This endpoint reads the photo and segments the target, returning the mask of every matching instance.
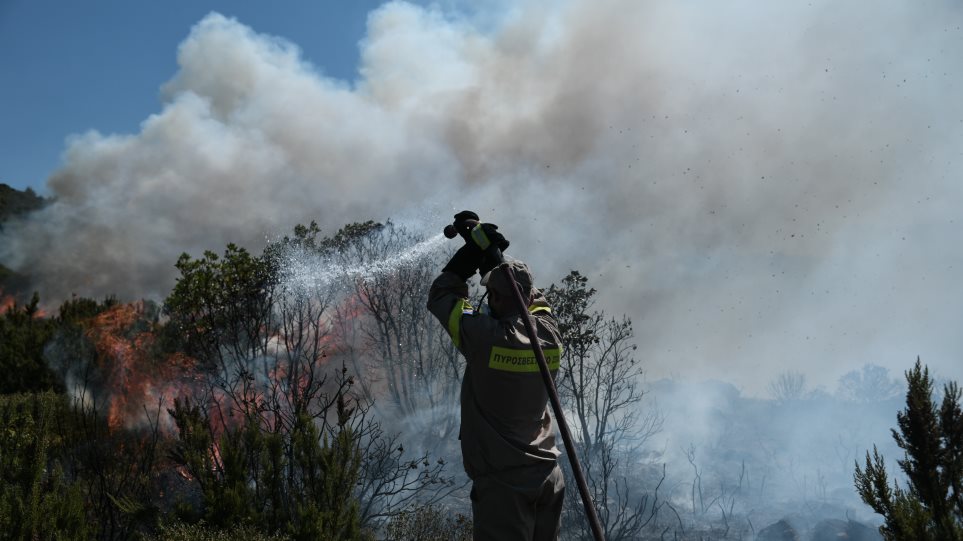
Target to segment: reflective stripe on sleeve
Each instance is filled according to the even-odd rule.
[[[481,250],[487,250],[491,243],[483,229],[481,224],[477,224],[471,231],[471,235],[476,244],[480,247]]]
[[[532,315],[533,314],[541,312],[545,312],[550,314],[552,313],[552,309],[550,307],[546,306],[531,306],[529,307],[529,311]]]
[[[530,349],[517,349],[494,346],[491,353],[488,367],[495,370],[520,373],[528,373],[539,372],[539,370],[534,351]],[[543,350],[546,361],[550,370],[558,370],[560,365],[561,348],[553,348]]]
[[[460,298],[456,302],[450,314],[448,324],[448,332],[453,342],[456,347],[460,346],[460,325],[462,316],[466,314],[471,314],[473,309],[466,299]]]

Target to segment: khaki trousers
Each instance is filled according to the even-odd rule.
[[[478,541],[553,541],[559,539],[560,517],[563,505],[565,482],[558,464],[553,463],[546,466],[533,466],[485,475],[474,480],[471,493],[473,520],[473,540]]]

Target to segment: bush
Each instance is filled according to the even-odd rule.
[[[35,292],[29,304],[21,306],[16,304],[0,315],[0,370],[4,374],[0,381],[0,394],[7,394],[48,390],[61,390],[61,386],[55,375],[48,367],[43,357],[44,346],[54,333],[55,325],[53,321],[41,317],[42,313],[39,307],[39,297]]]
[[[215,445],[211,433],[211,420],[196,406],[190,406],[177,401],[171,412],[179,429],[179,442],[171,457],[189,472],[199,485],[203,495],[203,517],[210,525],[223,528],[242,523],[256,524],[268,531],[283,531],[297,540],[322,539],[363,539],[358,501],[351,493],[358,480],[361,454],[350,428],[341,424],[337,433],[322,435],[310,417],[301,414],[287,430],[272,431],[255,416],[246,417],[240,427],[228,427]]]
[[[0,396],[0,531],[3,539],[105,539],[129,539],[138,531],[151,528],[156,522],[158,510],[151,500],[159,492],[154,484],[155,460],[158,433],[154,430],[113,430],[108,427],[106,419],[90,408],[84,408],[64,395],[43,393]]]
[[[453,515],[446,510],[433,506],[412,507],[394,516],[388,524],[386,531],[386,540],[421,541],[448,540],[455,541],[471,541],[473,533],[471,517],[458,513]]]
[[[172,524],[162,525],[158,534],[145,537],[145,541],[287,541],[291,539],[280,534],[269,535],[262,533],[250,525],[242,525],[224,529],[213,528],[203,522],[195,524],[188,524],[177,522]]]
[[[57,420],[64,418],[69,408],[65,396],[50,393],[0,396],[0,527],[5,539],[62,539],[81,540],[90,538],[92,531],[86,520],[83,495],[79,486],[72,483],[65,473],[62,458],[65,442],[61,432],[56,429]]]

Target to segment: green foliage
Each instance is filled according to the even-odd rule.
[[[188,353],[200,361],[191,401],[176,401],[171,411],[178,432],[174,438],[159,432],[159,412],[147,412],[147,427],[133,428],[107,420],[108,404],[116,414],[119,394],[104,357],[102,335],[128,331],[94,327],[116,325],[116,318],[94,319],[118,301],[75,298],[64,303],[55,317],[42,318],[38,299],[0,315],[0,363],[7,392],[57,387],[56,382],[69,380],[76,402],[63,395],[0,395],[0,539],[137,539],[154,532],[152,539],[369,539],[368,528],[415,499],[430,502],[448,492],[420,497],[433,487],[448,487],[439,476],[444,462],[429,466],[427,455],[408,461],[396,436],[386,435],[369,411],[372,403],[349,392],[356,380],[330,366],[325,352],[331,333],[325,298],[294,299],[275,294],[280,249],[300,246],[339,261],[364,261],[379,255],[358,249],[367,238],[384,230],[381,224],[366,222],[345,226],[334,237],[321,238],[316,224],[296,228],[293,238],[271,246],[259,257],[230,244],[221,256],[207,251],[199,260],[183,255],[176,264],[182,275],[163,308],[170,322],[147,321],[135,331],[159,331],[158,339],[135,343],[130,362],[162,363],[170,353]],[[428,285],[412,278],[405,282],[412,290]]]
[[[79,540],[91,538],[93,531],[86,518],[84,495],[79,485],[73,484],[65,473],[64,451],[67,443],[57,429],[57,420],[68,416],[69,407],[64,396],[51,393],[12,395],[0,397],[0,532],[4,532],[3,539],[62,539]]]
[[[286,236],[278,243],[273,243],[265,250],[277,255],[284,248],[294,247],[301,248],[311,252],[315,252],[319,250],[318,239],[321,229],[314,220],[307,226],[300,224],[296,225],[293,231],[293,237]]]
[[[35,193],[31,187],[23,191],[19,191],[4,183],[0,183],[0,230],[2,230],[2,223],[11,217],[20,214],[24,214],[43,207],[48,201]]]
[[[202,522],[191,524],[180,522],[162,525],[156,535],[145,536],[145,541],[289,541],[291,538],[278,533],[268,535],[263,533],[253,526],[248,524],[237,525],[223,529],[214,528]]]
[[[55,322],[40,317],[39,296],[35,293],[29,303],[23,306],[15,305],[0,316],[0,373],[4,374],[0,381],[0,394],[62,389],[54,373],[48,368],[43,356],[44,346],[54,333]]]
[[[282,531],[296,540],[321,539],[363,539],[358,500],[351,495],[358,479],[361,461],[361,452],[351,429],[342,422],[334,436],[321,435],[316,423],[307,415],[300,415],[288,430],[274,431],[255,416],[247,416],[239,426],[227,429],[220,437],[216,446],[210,430],[211,421],[200,407],[176,401],[172,413],[179,431],[179,442],[171,456],[175,462],[185,467],[199,484],[203,495],[202,519],[213,527],[225,528],[235,524],[255,524],[264,531]]]
[[[270,320],[271,288],[275,279],[275,271],[271,258],[254,256],[244,249],[229,243],[222,258],[210,251],[206,251],[201,259],[193,259],[186,253],[181,255],[175,266],[182,273],[172,292],[165,302],[164,311],[169,317],[169,326],[180,334],[185,352],[207,363],[216,364],[225,348],[241,354],[256,346],[270,330],[263,327]]]
[[[94,529],[96,539],[109,540],[128,539],[136,533],[151,529],[156,525],[160,512],[157,500],[159,489],[155,481],[160,467],[159,457],[163,455],[163,444],[157,423],[159,411],[154,412],[148,417],[149,426],[133,428],[112,427],[104,413],[93,405],[74,400],[59,422],[59,429],[67,443],[63,452],[67,470],[72,472],[72,483],[79,487],[84,495],[87,516]]]
[[[393,516],[386,529],[386,540],[423,541],[448,540],[453,541],[471,541],[473,533],[471,517],[458,513],[453,515],[445,509],[430,505],[413,507]]]
[[[896,481],[891,488],[883,458],[874,447],[872,456],[867,452],[864,469],[857,464],[854,478],[857,490],[864,501],[885,518],[885,524],[879,529],[887,540],[952,541],[963,540],[963,425],[963,416],[960,405],[961,391],[955,382],[945,386],[942,403],[938,408],[933,399],[933,384],[928,371],[917,358],[916,366],[905,374],[909,386],[906,396],[906,408],[897,415],[898,430],[892,430],[895,441],[905,452],[904,458],[897,462],[906,476],[908,485],[904,490]]]
[[[272,245],[260,256],[254,256],[244,249],[230,243],[222,256],[207,250],[201,259],[194,259],[183,253],[175,265],[181,275],[164,304],[164,312],[169,318],[168,329],[180,337],[180,344],[186,352],[210,366],[223,364],[225,352],[238,356],[249,357],[262,353],[265,337],[275,333],[276,325],[271,312],[276,300],[274,291],[278,278],[279,255],[288,247],[295,246],[322,253],[343,252],[359,239],[384,227],[380,224],[370,221],[346,225],[332,237],[318,239],[321,230],[314,221],[309,226],[299,225],[295,227],[293,238],[285,237],[281,242]]]
[[[0,396],[0,531],[9,534],[2,539],[128,539],[136,532],[150,527],[157,521],[158,509],[152,501],[158,492],[154,483],[157,465],[154,459],[158,438],[157,430],[110,430],[105,419],[95,411],[61,394],[39,393]]]
[[[577,271],[572,271],[562,280],[561,285],[552,284],[545,294],[556,316],[559,330],[568,352],[574,357],[587,356],[590,349],[600,341],[597,331],[596,321],[598,314],[590,313],[597,290],[588,287],[588,279]]]
[[[82,347],[84,322],[116,304],[116,299],[108,298],[101,302],[85,298],[74,298],[63,303],[56,318],[43,317],[39,304],[39,296],[35,293],[27,305],[15,305],[0,316],[0,371],[4,376],[0,381],[0,394],[53,390],[59,392],[63,391],[62,377],[52,370],[45,355],[46,348],[56,336],[62,341],[67,340],[75,347]],[[71,358],[76,358],[79,351],[71,351]]]
[[[59,307],[57,321],[62,325],[73,324],[75,325],[80,324],[92,318],[117,305],[119,301],[114,296],[110,296],[99,302],[93,299],[82,297],[75,297],[66,301]]]
[[[280,242],[274,243],[265,250],[265,254],[268,258],[281,254],[289,248],[296,248],[324,255],[342,254],[352,248],[356,247],[359,243],[375,234],[384,230],[386,225],[371,220],[363,222],[357,222],[345,225],[332,236],[328,237],[320,237],[321,229],[314,220],[307,226],[300,224],[295,226],[292,237],[285,236]]]
[[[382,224],[370,220],[365,222],[358,222],[346,225],[337,231],[333,237],[326,238],[318,243],[318,248],[323,252],[343,252],[354,244],[360,239],[367,237],[373,233],[382,230],[385,226]]]
[[[43,358],[44,346],[53,336],[58,326],[56,322],[41,316],[38,293],[34,293],[30,301],[23,305],[16,305],[0,315],[0,373],[5,374],[0,380],[0,394],[53,390],[63,391],[61,382],[47,366]],[[15,216],[28,213],[43,207],[48,201],[38,195],[30,188],[20,191],[0,182],[0,232],[7,220]],[[28,291],[29,277],[18,273],[0,265],[0,295]]]

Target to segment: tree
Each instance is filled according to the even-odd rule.
[[[426,239],[390,222],[384,224],[365,223],[346,226],[328,242],[321,243],[320,247],[341,271],[352,294],[352,300],[337,307],[336,321],[346,347],[345,353],[357,372],[368,375],[361,384],[368,397],[374,398],[374,388],[385,388],[388,394],[379,403],[379,412],[409,426],[408,433],[419,435],[426,448],[433,450],[453,440],[458,427],[457,404],[464,362],[453,346],[449,337],[425,308],[429,284],[442,265],[431,252],[412,253],[406,250]]]
[[[644,394],[638,384],[643,374],[642,366],[634,356],[637,346],[632,342],[633,332],[630,318],[610,318],[604,312],[592,310],[596,289],[588,287],[588,280],[577,271],[571,271],[559,285],[552,284],[545,293],[555,315],[565,347],[557,380],[560,399],[573,416],[569,421],[573,428],[577,450],[596,503],[598,513],[608,539],[634,539],[655,518],[657,499],[632,490],[639,480],[631,474],[639,465],[629,463],[628,458],[638,455],[645,440],[661,428],[661,417],[656,411],[644,415],[638,406]],[[589,538],[588,526],[582,518],[581,504],[575,490],[566,493],[565,528]]]
[[[857,462],[854,477],[856,488],[864,502],[884,517],[885,523],[879,530],[887,540],[956,541],[963,539],[963,415],[960,404],[961,391],[954,381],[945,386],[942,402],[939,408],[933,399],[933,384],[928,371],[917,358],[914,368],[907,372],[906,408],[897,414],[898,431],[894,428],[891,433],[898,446],[904,450],[904,458],[896,462],[905,474],[907,486],[903,489],[896,481],[891,488],[883,458],[874,446],[872,457],[866,452],[865,468],[861,468]]]
[[[0,381],[0,394],[49,390],[62,390],[62,386],[43,358],[44,346],[53,335],[56,327],[54,322],[41,316],[38,294],[34,293],[30,302],[22,306],[15,304],[0,315],[0,373],[4,374]]]
[[[359,502],[360,522],[368,527],[416,498],[441,498],[451,490],[451,483],[442,475],[445,463],[429,461],[426,453],[405,454],[396,434],[386,433],[372,411],[374,396],[357,390],[366,383],[368,373],[348,373],[348,369],[331,362],[328,351],[345,349],[336,332],[346,295],[338,280],[310,280],[311,276],[336,276],[339,270],[329,259],[350,244],[351,239],[377,227],[372,223],[347,227],[332,238],[320,238],[317,225],[296,227],[294,236],[271,245],[258,257],[230,244],[222,257],[208,251],[197,261],[184,254],[176,264],[182,275],[164,306],[172,325],[183,338],[183,346],[201,361],[205,391],[194,398],[185,411],[197,410],[198,423],[184,423],[180,437],[192,441],[206,430],[206,440],[194,442],[204,460],[212,459],[216,478],[207,485],[225,488],[239,507],[216,513],[217,517],[239,513],[255,516],[299,516],[294,508],[300,490],[295,482],[278,484],[262,477],[266,464],[285,469],[287,475],[297,479],[309,474],[306,463],[295,460],[298,442],[303,442],[309,424],[316,427],[318,438],[336,443],[348,436],[359,453],[360,467],[351,490]],[[284,461],[263,461],[264,449],[269,449]],[[231,467],[216,461],[238,458]],[[196,478],[200,484],[204,469],[198,465]],[[178,459],[186,466],[189,456],[185,453]],[[222,449],[239,449],[238,454],[223,453]],[[194,414],[173,411],[186,419]],[[346,460],[352,456],[335,453]],[[211,503],[222,501],[212,496]]]
[[[181,273],[172,292],[165,301],[164,312],[170,318],[169,323],[177,332],[187,353],[213,368],[226,372],[238,370],[237,361],[266,355],[271,347],[270,340],[277,330],[278,324],[272,312],[276,289],[276,270],[273,258],[254,256],[244,249],[229,243],[222,258],[212,251],[206,251],[202,258],[194,259],[182,253],[175,266]]]
[[[890,378],[888,369],[874,364],[866,364],[859,370],[851,371],[839,378],[837,394],[843,399],[854,402],[867,403],[885,401],[899,396],[902,386],[897,380]]]
[[[768,387],[770,394],[775,401],[779,403],[784,403],[801,400],[805,397],[806,381],[805,375],[799,372],[793,371],[785,371],[780,374],[769,383]]]
[[[382,224],[369,221],[347,225],[330,237],[318,239],[319,229],[315,226],[296,228],[295,238],[289,240],[295,259],[312,268],[314,283],[307,284],[306,291],[327,290],[337,292],[330,313],[337,352],[335,357],[344,361],[358,374],[357,386],[365,403],[375,406],[379,418],[401,428],[409,448],[422,455],[418,462],[429,475],[409,476],[413,471],[400,459],[402,446],[399,434],[382,434],[382,438],[368,441],[365,464],[362,470],[362,513],[367,521],[397,512],[415,496],[420,503],[426,505],[441,501],[455,489],[452,480],[439,477],[445,461],[428,462],[427,457],[455,441],[454,432],[457,428],[457,397],[463,363],[445,332],[437,325],[425,309],[429,283],[440,264],[429,250],[410,249],[424,244],[423,238],[389,222]],[[286,248],[278,251],[283,259],[292,259]],[[301,287],[303,279],[293,280]]]
[[[26,214],[43,207],[51,201],[38,196],[29,186],[25,191],[20,191],[4,183],[0,183],[0,230],[3,230],[2,223],[13,217],[22,214]]]

